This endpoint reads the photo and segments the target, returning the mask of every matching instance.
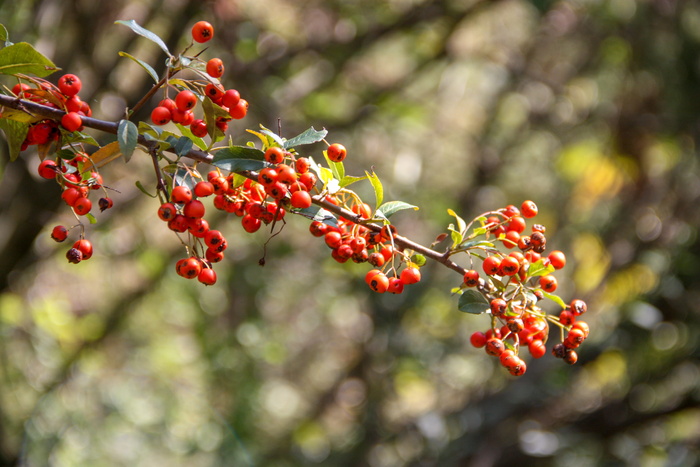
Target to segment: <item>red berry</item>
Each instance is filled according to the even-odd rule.
[[[199,276],[202,270],[202,265],[200,259],[193,257],[185,259],[181,264],[180,262],[179,267],[176,266],[178,274],[188,279],[192,279]]]
[[[55,179],[58,169],[56,162],[50,159],[46,159],[39,164],[38,171],[39,175],[43,178],[48,179]]]
[[[226,107],[230,109],[236,106],[240,101],[240,94],[237,90],[233,89],[228,89],[223,93],[222,98],[222,104]]]
[[[329,159],[334,162],[340,162],[344,160],[347,154],[346,148],[342,144],[334,143],[329,146],[327,150],[327,154]]]
[[[477,271],[473,270],[468,270],[464,275],[463,279],[464,283],[467,287],[474,287],[478,285],[479,277],[479,275]]]
[[[75,264],[79,263],[83,258],[82,252],[76,248],[72,248],[67,251],[66,256],[69,262]]]
[[[562,269],[566,264],[566,257],[564,253],[560,251],[556,250],[551,252],[548,256],[551,265],[556,269]]]
[[[172,118],[171,110],[164,106],[156,106],[151,113],[151,118],[152,122],[156,125],[164,125],[170,122]]]
[[[546,347],[542,340],[534,340],[528,344],[528,349],[533,358],[537,359],[543,357],[546,352]]]
[[[193,199],[185,204],[183,208],[183,216],[190,218],[200,218],[204,217],[205,212],[205,208],[203,203],[199,200]]]
[[[505,345],[502,340],[498,338],[493,337],[488,339],[485,345],[485,349],[487,354],[494,356],[499,356],[505,349]]]
[[[68,97],[72,97],[80,92],[82,84],[80,80],[76,75],[72,74],[66,74],[61,77],[58,81],[58,87],[61,92]]]
[[[373,275],[369,280],[369,287],[374,291],[378,293],[383,293],[387,291],[389,284],[389,280],[384,273],[380,272]]]
[[[218,58],[212,58],[207,62],[206,66],[206,70],[207,74],[214,78],[220,78],[224,73],[224,65],[222,60]]]
[[[174,188],[171,194],[171,202],[178,204],[184,204],[192,200],[192,195],[191,190],[187,187],[183,185],[179,185]]]
[[[499,271],[501,275],[508,276],[512,276],[518,273],[520,267],[520,263],[516,258],[511,256],[507,256],[501,260]]]
[[[268,148],[265,152],[264,157],[266,161],[272,164],[281,164],[284,160],[284,152],[282,148],[276,146]]]
[[[578,299],[576,299],[571,301],[569,305],[570,309],[575,316],[579,316],[587,311],[587,305],[585,301]]]
[[[225,238],[221,232],[217,230],[209,230],[204,238],[204,242],[210,249],[217,250],[221,243],[225,242]]]
[[[58,225],[53,228],[51,235],[52,239],[53,239],[57,242],[62,242],[67,239],[68,231],[63,225]]]
[[[557,288],[557,281],[555,277],[551,275],[540,276],[539,282],[541,289],[546,292],[550,293],[554,292]]]
[[[487,337],[484,333],[480,331],[475,331],[470,337],[470,343],[476,348],[481,348],[485,346],[487,341]]]
[[[211,196],[214,192],[214,186],[211,182],[207,181],[200,181],[195,185],[194,190],[194,194],[198,197],[206,197]]]
[[[217,277],[215,271],[211,268],[203,268],[197,277],[199,282],[203,283],[205,285],[210,286],[216,284]]]
[[[242,221],[243,228],[249,233],[255,232],[260,229],[261,223],[260,219],[257,219],[248,214],[248,215],[243,216]]]
[[[312,200],[311,195],[306,191],[301,190],[294,192],[291,196],[290,204],[294,207],[300,209],[305,209],[311,206]]]
[[[196,119],[191,123],[190,128],[191,131],[194,136],[201,138],[205,137],[208,133],[207,126],[205,122],[201,119]]]
[[[77,199],[72,207],[77,215],[85,215],[89,213],[92,207],[92,202],[88,199],[90,198],[82,197]],[[83,258],[86,259],[88,258]]]
[[[500,298],[496,298],[490,301],[490,309],[492,314],[497,317],[502,317],[506,311],[507,305],[506,301]]]
[[[516,217],[511,218],[506,227],[506,231],[514,231],[518,233],[522,233],[525,229],[526,223],[523,217],[519,216],[514,216]]]
[[[421,278],[421,274],[419,269],[415,267],[407,267],[401,271],[400,277],[404,284],[408,285],[413,284],[419,282]]]
[[[192,36],[194,41],[199,43],[203,43],[208,41],[212,39],[214,35],[214,30],[213,26],[209,23],[205,21],[200,21],[195,23],[192,29]]]
[[[197,102],[197,98],[195,94],[191,91],[187,90],[182,90],[176,95],[175,102],[177,109],[184,112],[188,110],[192,109],[196,106]]]
[[[86,260],[90,259],[93,253],[93,247],[90,241],[85,239],[81,239],[74,243],[73,248],[79,250],[82,254],[82,260]]]
[[[389,284],[388,282],[387,292],[394,294],[399,294],[403,292],[404,288],[404,283],[402,279],[394,277],[390,278],[389,279]]]
[[[493,275],[498,273],[500,268],[501,259],[495,256],[490,256],[485,258],[482,264],[484,272],[488,275]]]
[[[174,204],[170,203],[163,203],[158,210],[158,217],[162,220],[167,222],[173,219],[177,214],[177,210]]]
[[[241,119],[245,117],[247,113],[249,105],[245,99],[240,99],[236,105],[229,108],[229,113],[232,118],[237,119]]]
[[[81,128],[82,124],[82,119],[80,115],[76,112],[68,112],[62,116],[61,120],[61,124],[67,131],[72,132],[77,131]]]
[[[522,203],[521,208],[521,212],[523,217],[527,218],[531,218],[535,217],[538,213],[538,207],[533,201],[527,200]]]
[[[222,86],[211,83],[206,85],[204,93],[208,97],[215,103],[221,103],[224,94],[224,90]]]

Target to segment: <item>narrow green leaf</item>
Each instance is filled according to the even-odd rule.
[[[158,140],[163,131],[162,129],[155,126],[149,124],[141,120],[138,125],[138,131],[145,136],[149,135]]]
[[[486,240],[474,240],[464,242],[459,245],[459,248],[463,249],[482,248],[482,249],[489,248],[495,248],[494,243]]]
[[[418,210],[418,207],[401,201],[390,201],[392,202],[387,202],[380,206],[377,210],[379,212],[386,218],[388,218],[392,215],[399,211],[409,209]]]
[[[61,130],[63,144],[87,144],[98,147],[100,146],[98,142],[91,136],[87,134],[80,132],[68,132],[64,130]]]
[[[204,117],[207,127],[208,134],[211,136],[213,141],[217,141],[224,137],[224,133],[216,126],[217,117],[223,117],[230,118],[230,114],[226,110],[212,102],[211,99],[205,98],[202,102],[202,106],[204,113]]]
[[[490,309],[489,304],[482,294],[474,290],[466,290],[460,297],[458,305],[458,309],[463,312],[473,314],[481,314]]]
[[[458,215],[451,209],[448,209],[448,214],[456,218],[457,224],[457,230],[463,235],[464,235],[466,228],[466,222]]]
[[[366,171],[367,178],[368,178],[374,190],[376,202],[377,207],[381,206],[383,202],[383,196],[384,196],[382,184],[375,172],[370,173]]]
[[[119,56],[125,57],[131,59],[143,68],[149,75],[153,79],[155,83],[158,83],[159,79],[158,75],[152,67],[147,63],[137,58],[126,52],[120,51]]]
[[[4,42],[4,46],[6,46],[13,45],[10,43],[8,43],[9,38],[9,34],[7,30],[4,25],[0,24],[0,41]]]
[[[326,151],[324,151],[323,154],[332,172],[335,179],[339,181],[345,177],[345,173],[344,164],[341,162],[335,162],[331,160],[328,156]]]
[[[340,188],[344,188],[356,182],[363,180],[367,178],[366,176],[362,177],[350,176],[346,176],[342,178],[339,182],[339,184]]]
[[[95,224],[97,223],[97,219],[91,214],[93,213],[89,213],[85,214],[85,216],[88,220],[90,224]]]
[[[138,130],[136,126],[133,122],[123,119],[118,123],[117,139],[119,143],[120,150],[125,159],[128,163],[136,147],[138,140]]]
[[[463,239],[463,236],[461,232],[455,229],[454,224],[449,224],[448,229],[450,232],[451,238],[453,242],[453,244],[452,249],[457,248],[458,245],[462,243]]]
[[[268,164],[263,161],[248,159],[241,159],[238,158],[234,159],[221,159],[217,161],[212,161],[210,164],[221,169],[229,172],[252,171],[257,171],[268,166]]]
[[[554,294],[552,294],[542,291],[544,297],[549,299],[553,301],[559,305],[562,309],[566,309],[568,305],[558,296]]]
[[[152,198],[157,198],[157,194],[152,194],[145,189],[145,188],[140,181],[136,181],[135,184],[138,189],[142,192],[148,196]]]
[[[163,40],[156,34],[144,28],[137,23],[133,20],[119,20],[114,23],[124,25],[130,28],[134,32],[150,40],[155,43],[170,57],[172,56]]]
[[[328,131],[324,129],[320,130],[316,130],[312,127],[311,127],[299,135],[294,137],[287,140],[283,143],[283,148],[288,149],[296,147],[296,146],[312,144],[323,140],[328,133]]]
[[[24,42],[20,42],[0,49],[0,73],[4,74],[13,75],[20,73],[25,74],[32,74],[38,77],[44,77],[49,75],[58,69],[52,61],[39,52],[31,45]]]
[[[13,120],[9,120],[5,118],[0,118],[0,128],[4,131],[9,149],[10,162],[16,160],[19,156],[22,144],[28,132],[29,126],[27,123],[20,122]]]

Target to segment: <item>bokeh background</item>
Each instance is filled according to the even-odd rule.
[[[0,0],[0,18],[13,40],[33,43],[67,72],[77,73],[97,117],[114,121],[152,85],[144,71],[116,53],[122,49],[162,70],[165,58],[160,48],[113,21],[131,18],[162,36],[173,51],[186,46],[193,22],[208,19],[217,30],[205,56],[224,59],[226,87],[236,87],[252,105],[247,118],[231,125],[229,135],[240,144],[253,138],[243,130],[263,124],[290,138],[311,126],[330,130],[329,139],[349,147],[348,170],[356,175],[373,166],[391,198],[422,207],[395,215],[401,232],[427,245],[451,222],[447,207],[466,217],[530,198],[538,203],[550,247],[568,252],[568,266],[557,273],[562,297],[586,299],[591,336],[581,350],[579,363],[571,367],[549,356],[530,363],[526,376],[515,379],[467,341],[471,332],[488,327],[488,317],[461,314],[448,290],[461,282],[453,272],[430,264],[423,269],[424,280],[398,297],[373,295],[362,281],[367,266],[334,263],[322,242],[308,235],[306,220],[293,218],[268,245],[267,266],[258,266],[267,234],[245,235],[237,218],[215,217],[211,221],[230,238],[226,262],[218,264],[219,283],[210,289],[175,276],[174,263],[185,251],[156,216],[157,203],[136,190],[135,181],[154,187],[148,158],[136,155],[128,165],[118,161],[102,169],[106,184],[114,189],[115,207],[87,229],[97,251],[91,261],[69,266],[64,247],[48,238],[53,225],[72,222],[55,186],[34,176],[38,159],[31,150],[10,164],[3,139],[0,155],[0,464],[33,466],[617,466],[690,466],[700,464],[700,372],[698,342],[700,331],[700,171],[697,145],[700,125],[700,3],[675,0],[480,1],[476,0],[251,0],[186,1]],[[320,158],[321,146],[311,146],[309,154]],[[105,144],[115,137],[95,134]]]

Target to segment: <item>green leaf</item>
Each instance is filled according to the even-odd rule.
[[[158,75],[152,67],[147,63],[137,58],[126,52],[120,51],[118,56],[126,57],[132,60],[142,67],[151,77],[155,83],[158,83],[159,79]]]
[[[230,146],[221,149],[216,152],[211,164],[214,166],[230,172],[236,172],[244,170],[257,171],[269,165],[264,160],[264,154],[261,150],[244,146]]]
[[[155,126],[149,124],[141,120],[138,125],[138,130],[141,134],[146,135],[150,135],[157,139],[159,138],[163,131],[162,129]]]
[[[100,146],[98,142],[91,136],[87,134],[80,132],[72,132],[70,133],[62,130],[62,140],[63,144],[87,144],[98,147]]]
[[[549,299],[553,301],[563,308],[561,309],[566,309],[568,305],[558,296],[554,294],[552,294],[542,291],[544,297]]]
[[[451,209],[448,209],[447,211],[449,215],[454,216],[457,222],[457,228],[459,232],[463,235],[465,233],[466,227],[466,222],[458,215]]]
[[[328,131],[324,129],[319,131],[312,127],[299,135],[290,139],[286,140],[283,144],[283,149],[288,149],[296,147],[296,146],[312,144],[323,140],[328,133]]]
[[[415,263],[416,265],[420,267],[426,264],[427,260],[425,256],[421,254],[414,254],[411,258],[411,262]]]
[[[181,131],[182,135],[187,137],[200,149],[204,151],[208,149],[207,145],[203,139],[194,135],[188,126],[184,126],[180,124],[176,124],[177,128]]]
[[[16,44],[10,45],[0,50],[0,73],[4,74],[13,75],[20,73],[25,74],[32,74],[38,77],[44,77],[49,75],[58,69],[52,61],[39,52],[31,45],[25,42],[21,42]]]
[[[323,222],[323,223],[334,226],[337,226],[338,221],[334,214],[329,211],[318,206],[311,206],[311,207],[299,210],[293,212],[303,216],[313,221]]]
[[[138,130],[136,126],[133,122],[123,119],[118,124],[117,140],[119,144],[120,150],[125,159],[128,163],[136,147],[138,140]]]
[[[137,23],[133,20],[119,20],[114,23],[124,25],[130,28],[134,32],[154,42],[170,57],[172,56],[163,40],[159,36],[152,32],[144,28]]]
[[[345,171],[344,166],[342,162],[335,162],[329,159],[325,150],[323,154],[335,179],[339,181],[345,177]]]
[[[458,305],[458,309],[463,312],[473,314],[481,314],[487,311],[490,307],[488,302],[481,293],[474,290],[466,290],[460,297]]]
[[[379,212],[386,218],[388,218],[392,215],[399,211],[409,209],[418,210],[418,207],[401,201],[390,201],[392,202],[387,202],[380,206],[377,210]]]
[[[2,118],[12,120],[18,122],[30,124],[43,120],[43,117],[35,116],[27,113],[23,111],[9,108],[5,108],[2,113]]]
[[[213,141],[217,141],[224,137],[224,133],[216,126],[217,117],[221,117],[230,118],[230,114],[226,110],[212,102],[211,99],[205,98],[202,102],[202,106],[204,113],[204,117],[207,127],[208,134],[211,136]]]
[[[457,248],[457,247],[463,240],[463,236],[461,232],[455,229],[454,224],[449,224],[448,229],[450,231],[453,244],[452,249]]]
[[[193,141],[185,136],[181,136],[177,141],[173,147],[176,154],[180,157],[187,155],[192,149],[193,145]]]
[[[96,218],[90,213],[88,213],[84,215],[88,220],[90,224],[96,224],[97,222]]]
[[[489,241],[481,239],[482,240],[473,240],[461,243],[459,246],[460,249],[470,249],[474,248],[489,249],[495,248],[495,244]]]
[[[368,178],[374,190],[376,202],[377,207],[381,206],[383,202],[383,196],[384,196],[382,184],[375,172],[370,173],[366,171],[367,178]]]
[[[29,126],[27,123],[20,122],[13,120],[9,120],[5,118],[0,118],[0,128],[4,131],[9,149],[10,162],[16,160],[19,156],[22,144],[28,132]]]
[[[152,194],[145,189],[145,188],[140,181],[136,181],[135,184],[138,189],[142,192],[148,196],[152,198],[157,198],[157,194]]]
[[[0,39],[4,44],[4,46],[9,46],[13,44],[9,41],[9,34],[7,30],[4,25],[0,24]]]
[[[274,141],[280,147],[284,148],[285,142],[284,138],[281,137],[272,131],[268,129],[262,125],[260,125],[261,129],[260,134],[264,135],[268,141],[267,146],[271,146],[270,142]],[[251,130],[247,130],[253,133],[258,133]]]
[[[183,185],[192,190],[194,189],[194,185],[200,180],[194,176],[192,171],[183,169],[179,169],[174,176],[175,186],[179,186]]]
[[[550,264],[545,266],[542,258],[536,262],[531,264],[530,265],[527,274],[530,277],[545,276],[543,275],[551,274],[556,269]]]
[[[344,188],[356,182],[363,180],[367,178],[366,176],[362,177],[350,176],[346,176],[342,178],[339,182],[339,186],[340,188]]]

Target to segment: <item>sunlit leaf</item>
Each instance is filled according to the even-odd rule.
[[[549,293],[542,291],[544,297],[549,299],[553,301],[559,305],[562,309],[566,309],[568,305],[566,304],[562,298],[557,295]]]
[[[283,148],[288,149],[296,147],[296,146],[312,144],[323,140],[329,131],[323,129],[319,131],[312,127],[295,137],[291,138],[287,140],[283,143]]]
[[[94,165],[99,168],[118,158],[122,155],[119,143],[117,140],[104,146],[95,152],[90,156],[90,159]],[[92,168],[91,166],[87,168]]]
[[[531,277],[543,276],[554,272],[555,268],[550,264],[545,265],[543,258],[534,263],[530,264],[528,271],[528,276]]]
[[[346,176],[342,178],[339,182],[339,187],[344,188],[356,182],[363,180],[367,178],[365,175],[365,177],[347,176],[346,174]]]
[[[370,173],[366,171],[367,178],[368,178],[374,190],[375,197],[376,201],[376,206],[381,206],[383,202],[383,196],[384,196],[382,184],[375,172]]]
[[[58,69],[52,61],[39,52],[31,45],[24,42],[20,42],[0,49],[0,73],[10,75],[19,74],[31,74],[40,77],[44,77],[49,75]]]
[[[180,124],[176,124],[177,128],[179,129],[183,136],[188,137],[197,147],[203,151],[206,151],[208,148],[206,142],[201,138],[194,135],[188,126],[184,126]]]
[[[293,212],[303,216],[313,221],[322,222],[329,225],[336,226],[338,221],[334,214],[329,211],[318,206],[312,206],[305,209],[298,210]]]
[[[409,209],[418,210],[418,207],[401,201],[393,201],[382,204],[377,210],[383,217],[388,218],[395,213],[400,211]]]

